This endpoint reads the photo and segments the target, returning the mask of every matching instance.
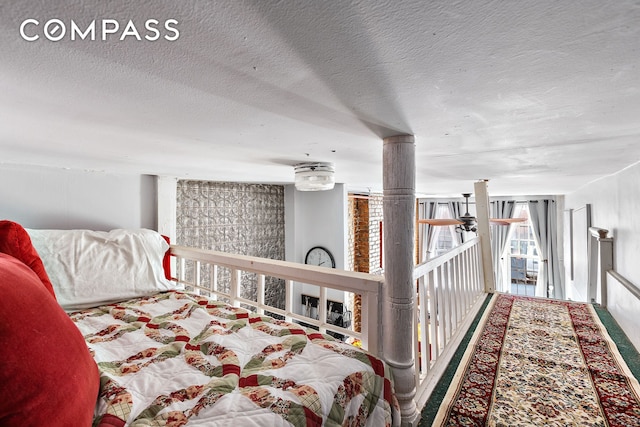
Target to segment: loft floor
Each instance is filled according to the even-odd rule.
[[[480,310],[455,353],[453,358],[421,413],[421,419],[418,427],[424,427],[431,426],[435,417],[446,394],[453,377],[475,331],[484,313],[487,309],[491,296],[490,294],[485,300],[483,306]],[[605,327],[608,333],[616,345],[618,350],[634,376],[640,381],[640,355],[611,315],[607,310],[596,304],[594,308],[600,320]]]

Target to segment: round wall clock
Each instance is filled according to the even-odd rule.
[[[308,251],[305,258],[305,264],[318,266],[322,266],[326,267],[335,268],[335,261],[330,251],[323,247],[319,246],[315,246]]]

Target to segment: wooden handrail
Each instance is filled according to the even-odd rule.
[[[193,248],[182,246],[172,245],[169,253],[173,256],[195,260],[230,268],[236,268],[246,272],[262,273],[266,275],[310,284],[314,284],[340,290],[352,292],[377,292],[377,287],[384,282],[384,276],[376,276],[364,273],[320,267],[286,261],[234,254],[217,251]]]
[[[356,338],[361,340],[363,348],[378,356],[381,352],[381,330],[378,326],[381,312],[381,294],[384,277],[362,273],[308,265],[297,263],[181,246],[171,245],[170,254],[176,258],[181,266],[179,270],[180,274],[175,278],[177,282],[217,297],[228,299],[232,305],[245,305],[252,306],[261,314],[266,311],[283,316],[288,321],[295,320],[318,328],[322,331],[329,331]],[[326,288],[362,295],[362,317],[363,321],[361,331],[357,332],[327,322],[326,310],[319,310],[319,319],[312,319],[294,311],[293,302],[293,288],[295,284],[307,284],[319,286],[318,307],[325,307],[327,302]],[[264,297],[264,287],[265,276],[285,280],[285,309],[266,305]],[[208,286],[201,283],[200,271],[202,264],[212,266],[212,269],[227,268],[231,271],[230,289],[228,293],[220,291],[217,286],[215,273],[212,279],[212,283]],[[240,296],[240,279],[242,271],[258,274],[256,286],[258,293],[256,302]],[[195,269],[193,281],[189,283],[185,276],[185,261],[193,261]]]

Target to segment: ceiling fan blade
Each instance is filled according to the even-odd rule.
[[[526,221],[526,218],[490,218],[490,222],[493,224],[500,225],[509,225],[513,223],[517,223]]]
[[[420,219],[419,218],[418,223],[423,224],[427,224],[436,226],[440,226],[459,225],[464,224],[463,222],[456,219],[444,218],[437,218],[435,219]]]

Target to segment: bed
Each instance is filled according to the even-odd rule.
[[[5,328],[0,331],[4,346],[29,340],[40,343],[40,338],[26,335],[39,328],[46,341],[37,349],[26,346],[10,360],[13,374],[5,371],[0,378],[12,385],[0,391],[0,424],[45,425],[146,426],[326,426],[349,425],[384,426],[399,425],[400,415],[389,367],[382,360],[358,348],[295,323],[289,323],[185,291],[171,281],[168,266],[169,245],[162,236],[152,230],[113,230],[107,233],[85,230],[27,230],[10,221],[0,221],[0,273],[4,296],[13,288],[13,298],[21,304],[19,311],[10,297],[0,303]],[[60,413],[76,420],[71,425]],[[30,377],[23,382],[16,374]],[[64,347],[55,344],[64,341]]]

